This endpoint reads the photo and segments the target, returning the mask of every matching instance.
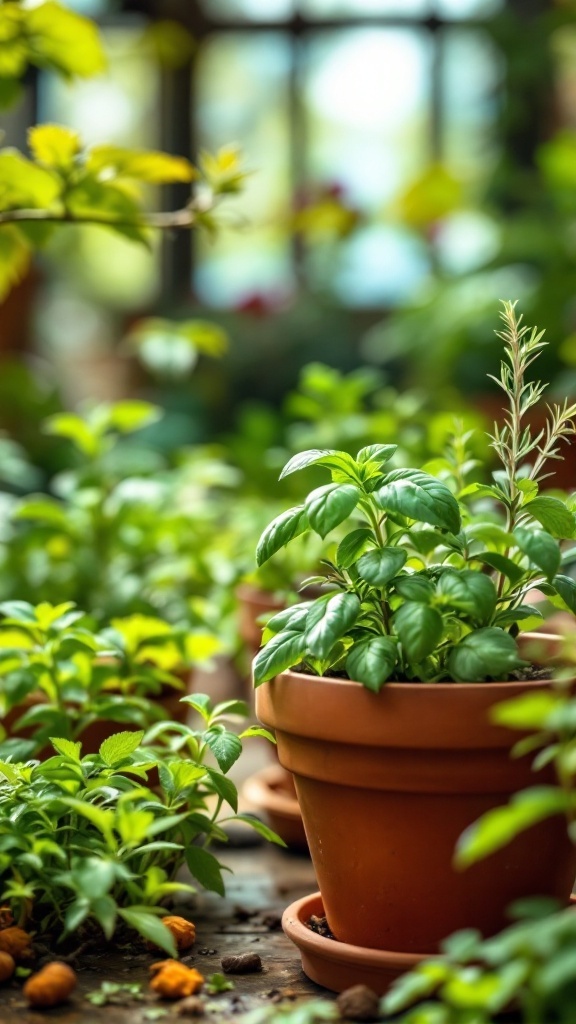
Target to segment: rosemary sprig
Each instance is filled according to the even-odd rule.
[[[515,302],[504,302],[501,315],[505,327],[496,334],[504,341],[505,348],[499,377],[489,375],[503,389],[508,401],[503,425],[494,424],[494,433],[489,435],[491,443],[502,464],[504,483],[502,490],[505,495],[504,503],[507,510],[507,528],[510,532],[517,524],[517,519],[523,496],[519,481],[528,480],[539,483],[552,474],[543,471],[549,460],[561,458],[559,444],[576,434],[576,404],[547,405],[549,416],[543,429],[535,433],[525,421],[528,411],[538,404],[547,385],[540,382],[526,380],[526,373],[547,343],[542,340],[544,331],[522,325],[522,316],[516,316]],[[527,465],[528,459],[532,455],[531,465]]]

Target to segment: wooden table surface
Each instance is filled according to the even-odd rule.
[[[280,926],[280,914],[290,902],[317,889],[311,863],[307,857],[289,853],[267,844],[218,851],[219,858],[232,869],[233,874],[226,873],[227,897],[223,898],[203,892],[192,904],[176,909],[196,923],[197,939],[191,954],[182,958],[185,963],[195,967],[206,977],[221,971],[220,960],[223,955],[256,952],[260,954],[264,968],[260,973],[229,976],[235,989],[217,996],[204,996],[207,1011],[204,1020],[224,1021],[240,1019],[244,1012],[289,998],[333,996],[307,979],[301,969],[298,951],[284,935]],[[149,965],[165,955],[142,952],[141,946],[133,951],[126,949],[85,955],[78,965],[78,986],[69,1004],[47,1011],[30,1011],[22,997],[20,985],[15,983],[0,988],[0,1024],[36,1024],[49,1020],[70,1024],[145,1024],[152,1020],[171,1021],[187,1019],[177,1016],[177,1004],[161,1001],[148,990]],[[129,997],[124,1005],[93,1006],[86,996],[100,988],[102,982],[141,984],[140,998]]]

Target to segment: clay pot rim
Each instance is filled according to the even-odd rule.
[[[411,969],[424,960],[437,957],[439,953],[409,953],[358,946],[321,936],[307,927],[306,923],[311,915],[324,916],[324,910],[321,893],[317,891],[297,900],[288,906],[282,916],[282,926],[285,933],[298,948],[304,951],[318,962],[326,962],[366,968],[403,971]]]
[[[286,770],[279,764],[272,764],[264,768],[247,778],[242,787],[242,795],[249,803],[259,809],[296,821],[301,821],[301,811],[296,797],[290,797],[282,788],[281,783],[286,775]]]

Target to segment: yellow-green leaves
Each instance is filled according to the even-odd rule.
[[[190,162],[184,158],[157,151],[134,150],[111,145],[100,145],[92,148],[88,153],[86,159],[86,168],[89,173],[94,174],[101,179],[127,179],[149,184],[164,184],[176,182],[189,182],[198,177],[198,173]]]
[[[158,318],[147,318],[138,322],[135,327],[125,339],[125,343],[135,350],[139,358],[149,371],[159,376],[181,378],[193,370],[201,354],[216,357],[222,356],[228,348],[228,337],[225,331],[216,324],[198,319],[183,321],[174,321]]]
[[[199,160],[200,169],[207,182],[215,193],[219,194],[240,192],[248,175],[242,166],[242,156],[240,148],[234,144],[219,149],[215,155],[203,150]]]
[[[28,140],[30,151],[37,162],[45,167],[60,171],[68,171],[72,166],[81,149],[81,141],[78,133],[67,127],[55,124],[45,124],[32,127],[28,134]]]
[[[89,20],[52,0],[33,7],[25,7],[18,2],[4,3],[0,6],[0,106],[8,106],[17,100],[20,94],[19,82],[30,65],[55,71],[66,78],[91,76],[104,70],[106,62],[97,27]]]

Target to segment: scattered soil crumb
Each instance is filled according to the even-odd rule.
[[[324,937],[337,941],[330,929],[327,920],[325,916],[311,915],[307,922],[307,927],[312,931]]]
[[[258,972],[262,970],[262,961],[260,956],[255,953],[244,953],[239,955],[229,955],[222,958],[221,963],[222,968],[225,973],[233,973],[237,974]]]
[[[379,1020],[379,996],[367,986],[361,985],[356,985],[344,991],[337,997],[336,1004],[342,1017],[354,1021],[370,1022]]]
[[[205,1006],[204,1002],[200,997],[192,995],[192,996],[186,998],[178,1004],[176,1012],[178,1016],[185,1017],[202,1017],[205,1013]]]

